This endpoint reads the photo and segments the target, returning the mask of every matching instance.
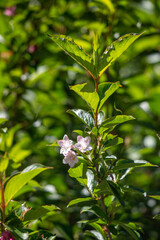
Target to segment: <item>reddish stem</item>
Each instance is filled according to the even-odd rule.
[[[3,233],[4,230],[5,216],[5,206],[4,191],[4,175],[2,174],[0,178],[0,184],[1,198],[1,206],[2,214],[1,229]]]

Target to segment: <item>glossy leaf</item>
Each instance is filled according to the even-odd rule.
[[[69,203],[67,206],[68,207],[81,203],[91,202],[91,201],[95,202],[95,200],[94,200],[90,197],[86,198],[78,198],[71,201]]]
[[[94,230],[89,230],[91,231],[86,231],[85,234],[94,238],[95,239],[99,240],[103,240],[106,238],[103,238],[103,237],[98,231]]]
[[[20,173],[10,179],[7,183],[5,189],[5,199],[6,205],[8,204],[10,200],[14,198],[15,194],[27,183],[33,178],[39,174],[40,173],[50,168],[44,166],[40,164],[33,164],[25,169]]]
[[[67,112],[73,115],[74,116],[75,116],[85,124],[91,129],[94,127],[94,120],[91,114],[84,110],[80,109],[70,109],[72,110],[68,110]]]
[[[99,96],[100,100],[99,107],[98,106],[99,110],[100,110],[107,99],[120,87],[120,82],[111,83],[107,82],[108,83],[103,83],[99,84],[98,88]]]
[[[83,84],[78,84],[71,87],[71,90],[75,91],[76,93],[84,99],[94,112],[95,112],[98,106],[99,101],[99,97],[96,91],[94,91],[90,90],[89,86],[85,83]]]
[[[92,60],[92,58],[79,46],[75,43],[73,39],[64,35],[53,35],[55,36],[51,36],[51,39],[58,45],[70,56],[77,62],[82,66],[88,71],[89,71],[92,76],[95,76],[95,71],[94,66]]]
[[[110,45],[111,46],[107,47],[102,56],[102,57],[99,62],[98,71],[99,76],[101,76],[106,69],[124,52],[137,38],[141,36],[141,34],[127,34],[121,37]]]
[[[105,240],[105,235],[103,229],[102,228],[99,224],[95,223],[89,223],[89,225],[97,230],[103,237]]]

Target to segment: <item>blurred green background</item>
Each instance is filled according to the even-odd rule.
[[[69,35],[88,52],[92,52],[93,31],[98,31],[100,35],[100,47],[104,50],[110,43],[126,33],[145,33],[105,72],[100,81],[120,81],[122,86],[109,100],[104,109],[107,117],[120,112],[134,116],[137,119],[116,128],[115,133],[124,138],[124,144],[111,151],[119,158],[124,158],[136,160],[143,159],[160,166],[160,50],[160,1],[154,0],[43,0],[0,0],[0,117],[8,118],[8,147],[10,156],[13,160],[8,171],[8,175],[17,168],[22,169],[30,164],[38,162],[48,166],[53,166],[54,170],[49,170],[37,177],[40,187],[33,181],[30,187],[30,191],[25,193],[17,199],[24,201],[30,206],[35,206],[45,204],[55,204],[63,210],[57,214],[49,214],[31,225],[31,229],[45,229],[57,234],[57,239],[91,239],[82,235],[82,230],[85,230],[85,226],[78,224],[77,221],[86,217],[80,213],[80,207],[66,208],[69,201],[74,198],[87,195],[86,191],[73,179],[68,176],[68,166],[62,164],[62,157],[59,153],[59,149],[48,146],[57,139],[61,139],[65,133],[71,138],[76,139],[73,129],[83,129],[83,125],[66,113],[68,108],[82,108],[87,109],[83,101],[74,93],[69,90],[69,86],[87,81],[92,81],[91,77],[67,55],[49,38],[50,34],[62,34]],[[127,222],[132,221],[140,223],[143,229],[143,240],[160,240],[160,223],[152,218],[160,212],[160,202],[141,195],[138,191],[134,191],[124,197],[127,202],[126,208],[118,210],[119,218]],[[128,175],[127,180],[134,189],[141,189],[148,194],[155,195],[160,194],[160,168],[139,168]],[[122,186],[126,184],[122,180]]]

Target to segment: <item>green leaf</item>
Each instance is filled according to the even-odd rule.
[[[71,178],[72,177],[73,177],[77,179],[77,181],[78,181],[84,185],[86,186],[87,184],[86,169],[87,171],[86,166],[86,165],[82,163],[76,167],[70,168],[68,171],[68,172]]]
[[[2,118],[0,118],[0,125],[7,121],[6,119]]]
[[[129,121],[135,119],[134,117],[126,115],[119,115],[112,117],[105,120],[102,124],[99,130],[100,133],[102,133],[108,129],[116,126],[127,121]]]
[[[25,230],[17,228],[12,226],[13,227],[6,225],[5,226],[10,233],[14,236],[16,240],[28,240],[29,237],[27,232],[25,232]]]
[[[114,195],[118,200],[123,207],[125,206],[125,204],[122,197],[122,193],[119,186],[117,185],[119,184],[117,184],[112,181],[107,181],[108,184],[111,190]]]
[[[94,112],[96,112],[96,110],[98,106],[99,101],[99,97],[96,91],[94,91],[90,90],[89,85],[88,87],[87,83],[83,83],[85,84],[78,84],[71,87],[71,90],[75,91],[77,94],[83,98]]]
[[[51,206],[42,206],[35,209],[32,209],[25,214],[23,222],[24,221],[32,221],[40,218],[47,214],[47,213],[57,211],[55,210],[59,210],[59,208],[53,205],[49,205]]]
[[[131,160],[118,160],[115,167],[114,166],[113,171],[115,171],[129,168],[142,167],[149,167],[153,166],[151,167],[156,167],[156,165],[151,164],[146,161],[142,160],[133,160],[135,161]]]
[[[90,236],[94,238],[95,239],[99,240],[103,240],[106,238],[103,238],[103,237],[99,232],[95,230],[92,230],[88,231],[88,229],[85,233],[85,234]]]
[[[148,197],[153,198],[157,200],[160,200],[160,195],[148,195]]]
[[[33,178],[45,170],[49,169],[49,168],[44,166],[40,164],[33,164],[25,169],[20,173],[10,179],[7,183],[5,189],[5,201],[6,205],[8,204],[10,200],[14,198],[15,194],[27,183]]]
[[[93,193],[94,186],[98,184],[97,183],[94,178],[94,174],[92,170],[88,169],[86,173],[87,179],[87,186],[91,193],[92,191]]]
[[[67,206],[68,207],[72,206],[79,203],[83,203],[92,201],[95,202],[95,200],[94,200],[90,197],[86,198],[78,198],[71,201],[69,203]]]
[[[102,228],[99,224],[95,223],[89,223],[89,225],[96,229],[103,237],[105,240],[105,235],[103,229]]]
[[[117,145],[123,143],[123,139],[119,137],[115,136],[111,134],[109,134],[108,137],[107,142],[106,140],[103,146],[102,151],[106,151],[107,149]]]
[[[127,34],[121,37],[117,40],[112,43],[104,52],[99,62],[98,71],[99,76],[101,76],[106,69],[124,52],[136,39],[142,35],[143,34]]]
[[[119,223],[120,226],[127,231],[134,240],[141,240],[142,239],[140,235],[137,231],[132,229],[129,225],[123,223]]]
[[[152,218],[155,219],[160,221],[160,213],[156,215]]]
[[[109,195],[112,194],[112,193],[109,187],[108,186],[107,180],[104,180],[99,183],[101,184],[97,184],[99,185],[95,187],[94,190],[94,194],[99,194],[97,195],[105,194]]]
[[[95,71],[92,59],[82,48],[75,43],[73,39],[64,35],[55,35],[50,38],[58,45],[70,56],[83,67],[94,77],[95,75]]]
[[[106,221],[107,221],[107,216],[103,210],[97,205],[95,205],[91,206],[82,208],[81,213],[88,212],[92,212],[92,213]]]
[[[100,100],[100,103],[98,109],[100,110],[107,99],[120,87],[120,82],[116,82],[114,83],[106,82],[108,83],[103,83],[99,84],[98,89],[99,96]]]
[[[73,109],[66,111],[68,112],[74,116],[75,116],[85,124],[91,129],[94,127],[94,120],[91,114],[84,110],[78,109]]]
[[[4,154],[4,156],[1,156],[0,159],[0,173],[4,172],[7,168],[9,163],[9,159],[7,155],[8,154]]]

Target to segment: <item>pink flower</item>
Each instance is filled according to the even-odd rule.
[[[11,6],[13,7],[7,7],[3,13],[5,14],[3,15],[10,16],[14,16],[15,14],[16,6]]]
[[[35,45],[30,45],[28,48],[28,52],[30,53],[34,53],[37,49],[37,46]]]
[[[16,240],[11,234],[8,230],[6,231],[1,233],[1,235],[0,240]]]
[[[92,149],[92,147],[90,145],[90,139],[91,141],[90,137],[87,137],[83,138],[82,136],[78,136],[77,138],[77,142],[74,147],[76,147],[74,148],[82,152],[83,153],[87,151],[93,150]]]
[[[64,155],[65,157],[72,148],[73,146],[73,141],[69,139],[67,135],[64,135],[63,140],[60,140],[59,139],[58,144],[61,148],[60,153]]]
[[[68,152],[64,159],[63,160],[64,165],[65,164],[70,164],[68,165],[72,168],[75,164],[76,163],[78,162],[77,156],[75,152],[70,150],[69,152],[68,150]]]

